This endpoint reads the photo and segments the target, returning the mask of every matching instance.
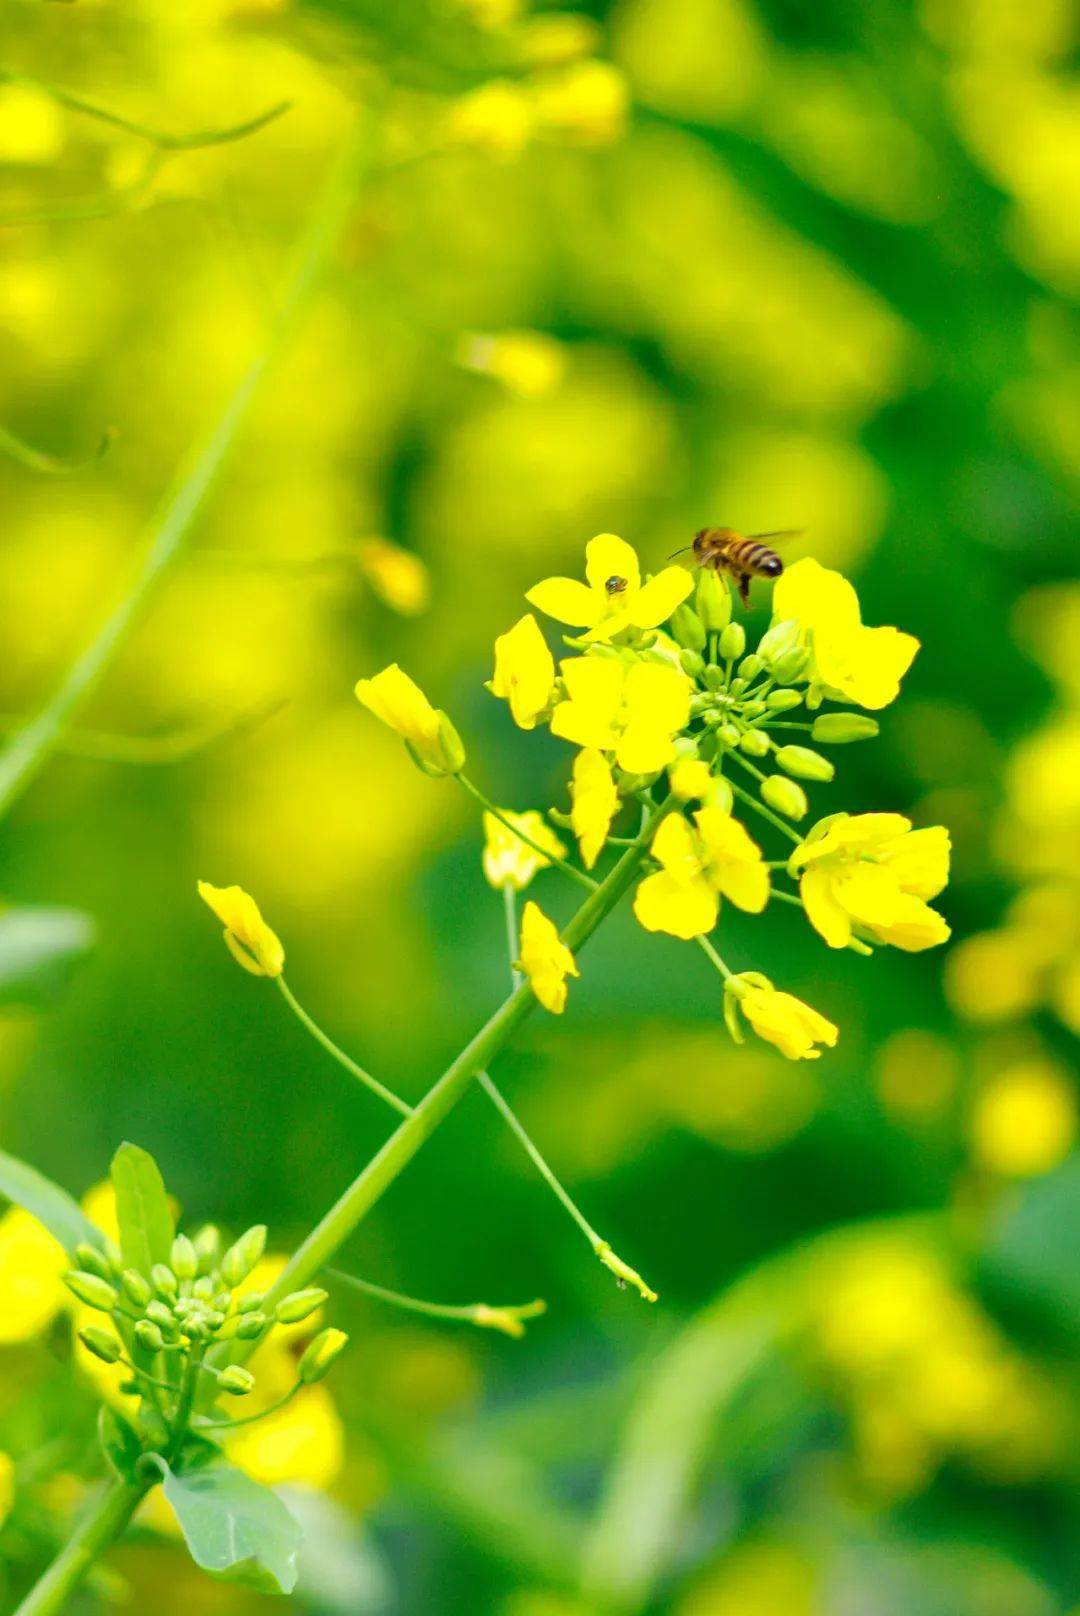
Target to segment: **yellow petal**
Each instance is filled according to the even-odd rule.
[[[538,1001],[552,1013],[559,1014],[565,1007],[567,996],[566,975],[578,976],[579,972],[572,953],[561,941],[556,927],[531,899],[524,907],[521,925],[519,966],[526,975]]]
[[[636,890],[633,907],[636,918],[647,931],[661,931],[685,940],[710,932],[715,927],[719,910],[719,900],[716,893],[706,880],[700,876],[690,881],[679,880],[664,870],[646,877]]]
[[[607,586],[610,580],[622,580],[626,587],[618,593],[617,600],[621,607],[637,595],[640,584],[640,569],[637,556],[632,546],[615,534],[603,533],[590,540],[586,546],[586,576],[589,585],[603,603],[610,598]]]
[[[573,763],[571,790],[571,824],[579,843],[582,859],[587,869],[592,869],[605,843],[610,826],[618,807],[618,797],[610,767],[600,751],[586,748],[578,754]]]
[[[908,894],[899,894],[888,923],[871,923],[869,928],[880,941],[908,952],[919,952],[946,942],[952,933],[944,918],[922,900]]]
[[[659,663],[639,662],[632,666],[625,679],[625,699],[629,721],[645,723],[664,730],[673,736],[688,724],[691,690],[690,682],[680,669]]]
[[[386,725],[419,746],[438,737],[439,716],[417,684],[396,664],[392,664],[370,679],[360,679],[354,690],[358,700]]]
[[[674,758],[674,740],[668,730],[643,721],[630,724],[619,739],[616,749],[616,756],[620,767],[629,773],[646,775],[654,773],[665,767]]]
[[[573,626],[593,627],[604,614],[606,603],[605,598],[597,595],[579,581],[561,577],[554,577],[542,581],[526,592],[527,602],[557,621]]]
[[[69,1296],[61,1277],[70,1265],[65,1253],[57,1240],[34,1218],[22,1208],[12,1206],[0,1218],[0,1292],[4,1299],[0,1314],[0,1346],[32,1339],[46,1328]]]
[[[668,619],[679,605],[687,598],[694,588],[694,580],[688,569],[674,565],[664,569],[644,584],[636,598],[627,608],[635,626],[644,629],[657,627]]]
[[[483,816],[485,843],[482,862],[485,877],[492,886],[498,889],[511,888],[516,891],[523,890],[539,870],[549,866],[550,861],[535,849],[540,847],[559,857],[566,851],[564,845],[541,814],[534,810],[518,813],[503,809],[504,818],[509,825],[488,811]],[[535,847],[524,841],[509,826],[517,827],[528,836]]]
[[[922,899],[930,899],[940,893],[948,881],[950,857],[950,838],[947,828],[938,826],[908,832],[878,847],[876,856],[889,870],[903,891]]]
[[[810,631],[822,628],[833,634],[844,634],[861,626],[861,615],[857,594],[849,581],[840,574],[824,567],[812,558],[804,558],[786,568],[773,588],[773,622],[794,620]]]
[[[770,893],[770,874],[760,850],[742,824],[718,806],[706,806],[694,816],[706,852],[707,874],[720,891],[739,907],[748,912],[759,913],[764,909]]]
[[[574,702],[586,707],[604,722],[612,722],[619,708],[623,693],[625,671],[621,661],[607,656],[592,655],[566,659],[560,663],[560,672],[569,697]]]
[[[613,749],[618,738],[610,723],[599,717],[584,704],[569,701],[556,704],[550,722],[551,734],[581,747],[604,751]]]
[[[845,948],[852,935],[851,921],[847,912],[836,900],[833,894],[833,880],[828,871],[812,865],[801,877],[800,893],[807,916],[811,924],[831,948]]]
[[[513,719],[522,729],[532,729],[548,706],[554,685],[555,673],[554,658],[532,613],[525,615],[506,633],[495,640],[495,668],[490,688],[495,695],[508,701]]]
[[[650,850],[652,855],[672,878],[683,884],[690,884],[702,875],[702,865],[696,840],[687,821],[680,814],[669,814],[661,823],[654,835]]]
[[[266,924],[254,899],[239,886],[233,885],[226,888],[219,888],[200,880],[197,884],[198,894],[222,923],[225,929],[225,940],[237,961],[253,974],[274,977],[282,975],[285,956],[283,946],[274,931]]]
[[[899,911],[903,896],[894,878],[885,868],[861,861],[844,869],[833,878],[832,889],[834,898],[855,920],[863,924],[876,927],[889,925]]]
[[[821,1053],[814,1044],[821,1043],[831,1047],[837,1043],[838,1029],[809,1005],[789,994],[767,987],[749,986],[738,1002],[757,1035],[777,1046],[788,1059],[817,1059]]]

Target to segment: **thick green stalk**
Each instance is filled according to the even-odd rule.
[[[350,210],[371,147],[366,129],[353,138],[337,163],[312,218],[299,243],[282,298],[266,338],[205,441],[195,448],[160,507],[149,548],[134,582],[92,642],[78,656],[40,712],[14,733],[0,758],[0,816],[5,813],[26,788],[56,746],[76,711],[89,699],[181,552],[232,450],[251,405],[268,370],[291,333],[301,311],[318,282]]]
[[[151,1484],[132,1485],[115,1478],[107,1486],[85,1514],[69,1540],[47,1571],[19,1605],[13,1616],[59,1616],[69,1609],[69,1601],[86,1573],[101,1553],[119,1538]]]
[[[487,1067],[534,1008],[537,1002],[527,981],[514,990],[467,1045],[299,1247],[266,1298],[268,1308],[289,1292],[310,1282],[329,1261],[468,1090],[476,1075]],[[573,951],[582,945],[628,889],[638,873],[656,825],[669,808],[667,802],[659,807],[602,883],[587,898],[563,932],[563,940]]]

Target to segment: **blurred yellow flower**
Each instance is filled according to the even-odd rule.
[[[944,942],[951,934],[945,920],[924,901],[940,892],[949,877],[949,836],[943,826],[912,831],[910,821],[899,814],[839,814],[819,822],[792,854],[788,867],[794,875],[801,870],[800,891],[809,920],[831,948],[844,948],[858,929],[878,941],[913,953]]]
[[[1025,1014],[1039,1003],[1044,962],[1040,954],[1032,950],[1025,935],[1006,928],[998,931],[977,934],[960,940],[947,959],[944,979],[948,999],[958,1013],[974,1021],[1004,1020]]]
[[[558,138],[593,147],[609,144],[619,138],[625,129],[629,104],[629,93],[625,75],[611,63],[588,58],[544,74],[534,85],[534,105],[537,123],[541,130]]]
[[[456,0],[456,7],[479,28],[492,31],[507,27],[521,15],[523,0]]]
[[[553,656],[533,615],[528,612],[508,631],[495,640],[495,664],[493,676],[487,687],[497,697],[507,700],[515,723],[525,730],[534,728],[548,707],[554,687],[555,667]]]
[[[483,819],[485,845],[482,859],[484,875],[490,885],[498,889],[524,890],[539,870],[548,866],[550,861],[519,837],[491,812],[484,812]],[[534,809],[519,813],[502,809],[506,819],[519,828],[536,844],[557,856],[562,856],[567,849],[541,814]]]
[[[582,860],[587,869],[592,869],[605,843],[611,823],[619,807],[617,791],[609,764],[601,752],[593,748],[583,748],[573,762],[571,786],[571,825],[578,842]]]
[[[67,1296],[61,1277],[70,1265],[62,1247],[37,1219],[21,1208],[12,1206],[0,1218],[0,1294],[5,1298],[0,1313],[0,1346],[32,1339],[48,1326]]]
[[[870,628],[862,624],[858,598],[852,585],[842,575],[825,568],[811,558],[801,559],[785,571],[776,583],[773,596],[773,622],[796,621],[810,645],[813,677],[829,693],[874,711],[884,707],[899,695],[900,681],[912,663],[920,644],[914,637],[892,627]]]
[[[524,907],[521,925],[520,958],[516,963],[525,974],[539,1002],[552,1013],[563,1013],[567,998],[566,976],[580,976],[572,953],[561,941],[555,926],[531,899]]]
[[[601,39],[600,29],[593,18],[570,12],[549,12],[528,17],[523,20],[515,35],[515,48],[518,59],[525,65],[535,67],[561,66],[596,49]]]
[[[430,597],[430,582],[427,568],[417,555],[381,537],[369,537],[359,542],[357,553],[360,569],[375,593],[392,609],[406,616],[418,615],[428,608]]]
[[[532,135],[534,124],[533,108],[524,89],[511,80],[493,79],[462,96],[453,103],[447,117],[447,135],[453,143],[504,161],[510,161],[519,154]]]
[[[416,683],[395,662],[372,678],[359,680],[355,687],[356,698],[376,717],[403,738],[421,766],[435,773],[455,772],[463,766],[464,755],[460,740],[445,714],[433,707]]]
[[[200,880],[197,884],[198,894],[223,924],[225,941],[232,955],[245,970],[256,976],[278,977],[282,974],[285,956],[283,946],[277,936],[264,920],[254,899],[237,885],[219,888]]]
[[[1046,1173],[1058,1165],[1070,1151],[1077,1137],[1077,1105],[1075,1092],[1066,1072],[1047,1060],[1033,1058],[1011,1066],[991,1079],[977,1097],[970,1125],[973,1152],[979,1164],[991,1171],[1009,1177],[1024,1178]]]
[[[651,774],[672,761],[674,736],[686,725],[689,717],[690,683],[679,670],[659,663],[637,662],[629,666],[620,660],[587,656],[564,660],[559,666],[568,697],[556,705],[551,720],[551,733],[585,748],[614,752],[620,767],[631,774]]]
[[[33,165],[50,163],[58,157],[64,141],[64,114],[52,96],[32,85],[10,83],[0,86],[0,161]]]
[[[587,629],[589,640],[607,640],[625,628],[652,629],[665,622],[692,591],[694,580],[685,567],[669,566],[642,585],[638,557],[631,546],[615,534],[603,533],[590,540],[586,547],[586,583],[563,577],[548,578],[527,591],[526,598],[533,606],[562,623]]]
[[[0,1451],[0,1529],[9,1515],[14,1502],[15,1494],[15,1467],[13,1459],[6,1452]]]
[[[651,853],[663,868],[641,882],[634,897],[634,913],[641,925],[649,931],[661,931],[688,940],[713,930],[718,919],[721,893],[741,909],[758,914],[766,905],[770,888],[769,872],[759,849],[741,824],[717,806],[701,808],[694,816],[695,829],[680,815],[670,815],[662,821],[653,840]]]
[[[559,384],[565,375],[567,354],[564,344],[545,333],[523,329],[490,334],[470,333],[462,338],[458,350],[458,360],[464,368],[489,376],[498,381],[510,392],[528,400],[548,396]]]
[[[759,1037],[773,1044],[789,1059],[818,1059],[821,1052],[816,1045],[836,1046],[838,1029],[817,1011],[796,997],[776,989],[764,978],[749,973],[728,983],[728,992]]]

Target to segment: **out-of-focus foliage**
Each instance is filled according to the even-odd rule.
[[[696,951],[615,920],[595,942],[560,1025],[535,1024],[501,1063],[500,1080],[573,1192],[662,1293],[653,1310],[610,1288],[489,1108],[465,1104],[353,1241],[347,1266],[376,1282],[446,1299],[544,1294],[551,1308],[520,1343],[448,1329],[335,1297],[356,1343],[313,1427],[281,1430],[260,1463],[296,1487],[310,1542],[298,1609],[571,1616],[661,1610],[684,1616],[1050,1616],[1078,1605],[1075,1352],[1080,1316],[1075,1036],[1080,1027],[1080,599],[1071,513],[1080,458],[1078,14],[1068,0],[819,0],[616,0],[521,16],[513,0],[8,1],[0,81],[0,702],[6,727],[35,705],[125,586],[160,494],[262,340],[285,258],[358,111],[378,125],[385,165],[361,195],[332,276],[259,399],[189,552],[70,741],[7,822],[0,846],[1,927],[41,925],[50,989],[96,935],[58,1007],[16,992],[0,1011],[2,1141],[77,1193],[99,1180],[122,1134],[155,1151],[192,1224],[272,1218],[272,1249],[291,1247],[386,1135],[385,1114],[301,1037],[266,986],[229,969],[194,895],[197,877],[258,892],[305,1004],[396,1091],[414,1099],[504,991],[503,915],[480,873],[482,828],[447,782],[425,779],[352,700],[354,680],[397,658],[458,721],[490,795],[519,811],[550,802],[563,759],[555,744],[520,735],[485,690],[491,648],[536,576],[576,570],[583,539],[621,531],[653,568],[704,523],[805,531],[790,549],[853,572],[870,621],[902,624],[924,645],[876,749],[851,748],[844,805],[897,808],[954,832],[951,955],[834,960],[794,912],[757,963],[842,1025],[842,1042],[811,1067],[726,1041],[718,985]],[[69,1379],[54,1245],[13,1212],[0,1221],[0,1546],[20,1587],[77,1511],[91,1467],[91,1393]],[[134,1607],[254,1613],[262,1598],[195,1579],[161,1514],[113,1556],[86,1601],[126,1591]],[[478,150],[422,156],[447,114],[491,82],[542,84],[543,135],[505,101],[467,103]],[[176,151],[72,109],[51,86],[171,136],[240,124],[287,98],[291,110],[242,140]],[[603,64],[586,97],[592,121],[566,137],[565,55]],[[154,767],[109,762],[110,736],[149,738]],[[724,911],[736,953],[748,922]]]

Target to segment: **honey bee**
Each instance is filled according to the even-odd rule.
[[[764,540],[780,541],[796,536],[799,530],[785,530],[747,535],[728,528],[703,528],[697,532],[691,545],[682,548],[692,549],[697,565],[728,573],[735,583],[744,606],[748,605],[750,581],[754,576],[776,578],[783,572],[784,561]]]

